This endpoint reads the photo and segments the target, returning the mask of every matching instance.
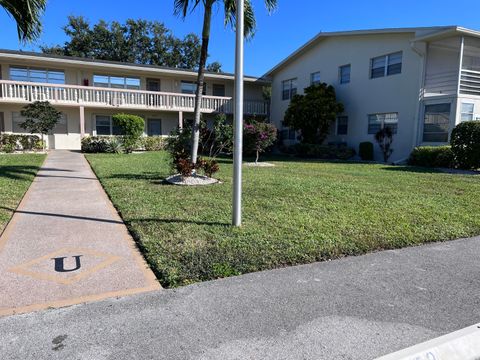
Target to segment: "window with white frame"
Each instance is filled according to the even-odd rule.
[[[339,116],[337,117],[336,126],[336,134],[339,135],[347,135],[348,131],[348,116]]]
[[[315,73],[311,73],[310,80],[311,85],[319,85],[321,82],[320,76],[320,72],[313,72]]]
[[[96,134],[97,136],[104,135],[121,135],[121,128],[113,124],[112,117],[108,115],[96,115],[95,118],[95,126]]]
[[[451,103],[443,103],[441,104],[435,104],[425,105],[424,110],[423,142],[438,142],[443,143],[448,142],[450,123]]]
[[[121,89],[125,89],[140,90],[140,78],[134,78],[118,76],[103,75],[95,74],[93,77],[95,87],[101,87]]]
[[[26,121],[26,118],[22,116],[20,112],[12,112],[12,129],[13,133],[26,133],[29,131],[19,125]],[[68,134],[68,128],[67,117],[65,113],[61,113],[61,117],[54,128],[51,133],[54,134]]]
[[[387,127],[391,129],[393,134],[397,134],[398,120],[398,113],[379,113],[375,114],[368,114],[368,134],[376,134],[380,130]]]
[[[351,66],[349,63],[348,65],[344,65],[339,67],[339,80],[340,84],[345,84],[350,83]]]
[[[295,78],[296,79],[291,79],[283,81],[282,84],[282,99],[285,100],[289,100],[294,97],[293,96],[297,94],[297,79]]]
[[[470,121],[474,120],[474,104],[472,103],[462,103],[461,106],[461,121]]]
[[[396,74],[400,74],[402,70],[402,61],[403,53],[401,52],[394,53],[377,57],[371,59],[371,63],[370,78],[377,78]]]
[[[64,71],[58,70],[44,69],[24,67],[19,67],[11,66],[10,69],[10,75],[9,73],[10,80],[15,81],[33,82],[42,83],[61,84],[65,84],[65,75]]]

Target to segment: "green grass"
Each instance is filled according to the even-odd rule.
[[[364,253],[370,251],[395,248],[480,234],[480,176],[443,174],[417,168],[364,164],[279,160],[271,159],[277,166],[273,168],[244,168],[244,227],[230,228],[231,211],[232,163],[223,159],[219,176],[223,184],[205,187],[182,187],[163,184],[163,179],[169,175],[168,154],[160,152],[128,155],[97,154],[87,156],[102,183],[130,230],[137,239],[148,261],[164,286],[171,287],[232,275]]]
[[[45,155],[39,154],[0,154],[0,234],[12,215],[35,176],[39,168],[45,159]]]

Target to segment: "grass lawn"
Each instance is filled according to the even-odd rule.
[[[232,165],[230,160],[222,160],[219,176],[223,184],[204,187],[182,187],[164,184],[163,179],[170,174],[168,155],[163,152],[123,155],[101,154],[86,156],[130,230],[137,239],[148,261],[164,286],[171,287],[238,274],[364,253],[369,251],[395,248],[480,234],[480,176],[443,174],[417,168],[378,165],[268,159],[278,165],[273,168],[244,168],[244,227],[230,228],[231,212]]]
[[[30,185],[37,172],[44,160],[46,155],[40,154],[0,154],[0,234]]]

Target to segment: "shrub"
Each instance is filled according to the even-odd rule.
[[[124,152],[124,150],[123,143],[121,139],[117,137],[111,137],[111,138],[107,140],[106,151],[106,152],[110,153],[114,153],[118,154]]]
[[[205,175],[211,178],[215,173],[219,171],[219,166],[217,161],[213,159],[209,159],[207,160],[203,160],[202,165]]]
[[[148,137],[144,137],[141,139],[142,145],[145,151],[157,151],[164,150],[166,146],[166,142],[164,138],[160,136],[146,136]]]
[[[372,142],[361,142],[359,145],[359,155],[362,160],[367,161],[373,161],[374,159],[374,146]]]
[[[139,116],[128,114],[117,114],[112,116],[113,124],[121,128],[123,145],[125,153],[130,153],[137,148],[139,142],[144,130],[145,126],[145,122],[143,118]]]
[[[255,162],[257,163],[261,152],[263,152],[274,144],[277,138],[277,129],[273,124],[257,122],[255,122],[244,124],[243,145],[245,153],[249,154],[256,154],[256,158]]]
[[[467,169],[476,169],[480,168],[480,121],[468,121],[458,124],[453,130],[451,136],[451,147],[455,161],[460,168]]]
[[[408,164],[413,166],[432,167],[441,167],[450,168],[455,166],[454,157],[453,153],[450,146],[421,146],[415,148],[412,152],[408,160]]]
[[[8,153],[12,153],[16,150],[16,146],[13,144],[9,143],[4,145],[3,145],[1,149],[3,152]]]
[[[174,163],[175,169],[182,177],[183,178],[191,176],[195,168],[195,165],[191,162],[190,158],[178,158]]]
[[[12,152],[16,150],[31,151],[35,151],[43,148],[43,144],[41,142],[39,137],[35,135],[11,134],[0,134],[0,151],[6,152],[5,147],[7,147],[8,152]]]
[[[90,137],[84,137],[81,142],[81,148],[82,152],[89,153],[104,153],[108,152],[109,145],[109,141],[110,137],[92,137],[88,136]]]
[[[347,160],[355,155],[355,150],[344,145],[323,145],[313,144],[299,143],[292,146],[293,150],[293,153],[300,157],[307,158],[327,159],[336,160]]]
[[[375,139],[377,142],[382,152],[384,162],[387,163],[390,157],[393,152],[393,150],[391,146],[393,142],[393,133],[392,129],[388,126],[386,126],[378,131],[375,135]]]

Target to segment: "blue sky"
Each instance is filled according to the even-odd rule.
[[[405,0],[398,2],[371,0],[366,1],[280,0],[278,10],[269,16],[264,9],[262,0],[253,0],[257,15],[258,26],[256,36],[246,44],[245,65],[245,73],[251,75],[261,75],[320,31],[331,31],[393,27],[449,25],[459,25],[480,30],[480,1],[472,0],[455,0],[455,7],[445,0],[435,0],[421,1]],[[66,23],[67,15],[83,15],[94,23],[99,19],[123,21],[128,18],[142,18],[164,22],[179,37],[191,32],[200,33],[202,20],[201,13],[197,11],[185,20],[181,20],[173,15],[173,0],[85,0],[81,1],[63,0],[49,0],[47,11],[44,17],[44,32],[37,44],[22,45],[18,43],[14,22],[4,13],[0,13],[1,34],[0,39],[0,48],[32,50],[37,50],[39,44],[52,45],[58,43],[63,43],[66,39],[61,28]],[[221,61],[224,71],[232,71],[234,66],[234,34],[232,30],[223,26],[222,12],[217,8],[213,21],[209,61]]]

